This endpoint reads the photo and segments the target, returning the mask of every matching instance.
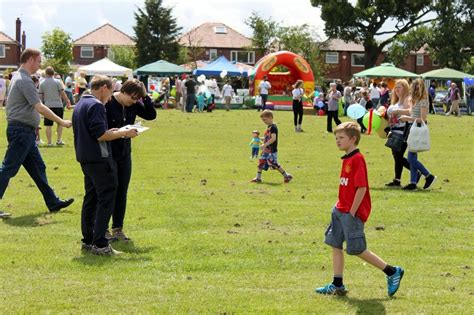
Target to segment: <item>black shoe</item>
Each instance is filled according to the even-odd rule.
[[[385,184],[385,186],[390,187],[400,187],[401,185],[400,181],[395,179],[390,182]]]
[[[423,189],[427,189],[432,186],[432,184],[436,181],[437,177],[433,175],[430,174],[426,179],[425,183],[423,187]]]
[[[73,203],[74,202],[74,198],[70,198],[65,200],[60,200],[58,204],[55,206],[49,209],[49,211],[53,213],[56,212],[60,211],[62,209],[67,207]]]
[[[416,184],[412,183],[409,184],[403,187],[403,190],[416,190],[417,188]]]

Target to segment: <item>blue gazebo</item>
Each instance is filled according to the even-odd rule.
[[[228,76],[247,76],[247,71],[240,72],[238,68],[233,64],[224,56],[221,56],[215,60],[207,65],[201,68],[199,68],[193,71],[193,74],[198,76],[202,74],[206,76],[218,76],[225,70]]]

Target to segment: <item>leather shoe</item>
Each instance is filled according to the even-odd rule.
[[[57,212],[64,208],[68,207],[70,205],[74,202],[74,198],[70,198],[65,200],[60,200],[58,204],[48,210],[51,212]]]

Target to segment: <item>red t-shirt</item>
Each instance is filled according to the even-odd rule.
[[[366,187],[367,189],[362,201],[356,214],[363,222],[366,222],[371,211],[371,202],[368,181],[367,169],[364,157],[357,149],[342,157],[343,160],[340,181],[338,200],[335,207],[341,212],[345,213],[349,212],[355,197],[355,194],[358,187]]]

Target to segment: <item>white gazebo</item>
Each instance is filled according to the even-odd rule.
[[[79,72],[83,72],[87,75],[94,75],[99,74],[109,76],[117,76],[121,77],[125,76],[130,79],[133,75],[133,70],[119,65],[113,62],[106,57],[91,64],[77,68]]]

